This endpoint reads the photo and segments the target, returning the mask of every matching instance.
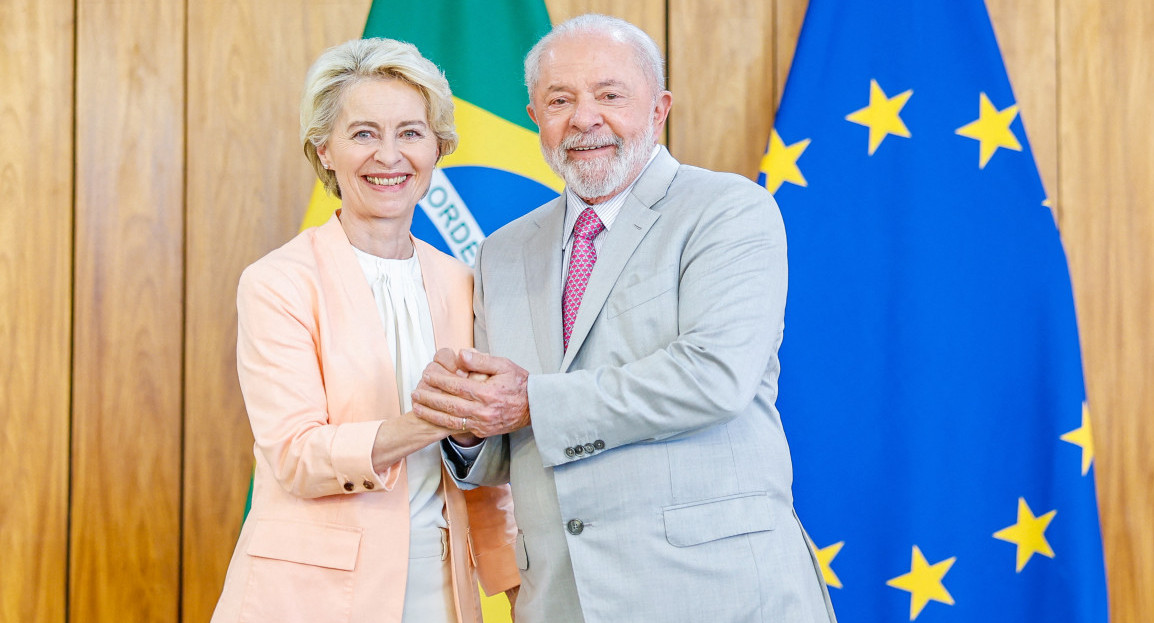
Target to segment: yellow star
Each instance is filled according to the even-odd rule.
[[[846,116],[846,120],[865,126],[869,128],[869,155],[873,155],[878,147],[887,135],[892,134],[908,138],[912,135],[898,114],[913,93],[911,89],[888,99],[876,81],[871,79],[870,86],[870,100],[869,105]]]
[[[1088,410],[1087,403],[1084,401],[1082,405],[1082,414],[1081,427],[1061,435],[1060,439],[1081,447],[1082,449],[1082,476],[1087,474],[1093,460],[1094,452],[1094,447],[1092,435],[1091,422],[1088,415]]]
[[[838,577],[834,572],[831,565],[832,561],[838,554],[844,545],[844,540],[823,548],[817,549],[815,553],[820,564],[823,576],[828,586],[839,588],[843,587]]]
[[[804,187],[807,183],[796,163],[810,143],[810,139],[805,139],[791,145],[786,146],[775,128],[771,133],[769,147],[760,164],[760,171],[766,174],[766,181],[765,186],[771,193],[775,193],[785,181]]]
[[[886,581],[888,585],[911,593],[910,621],[915,620],[927,603],[932,600],[950,605],[954,605],[954,600],[941,582],[956,560],[955,556],[930,566],[919,548],[915,544],[912,551],[911,572]]]
[[[1054,553],[1045,537],[1044,532],[1056,514],[1056,509],[1036,518],[1023,498],[1019,498],[1018,507],[1017,523],[994,533],[995,538],[1017,544],[1017,564],[1016,569],[1019,573],[1034,553],[1039,553],[1053,559]]]
[[[1018,108],[1016,104],[1001,111],[997,110],[990,101],[984,91],[980,94],[979,119],[956,130],[956,134],[980,141],[980,158],[979,167],[983,169],[999,147],[1021,151],[1021,145],[1009,126],[1018,115]]]

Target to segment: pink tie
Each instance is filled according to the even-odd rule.
[[[598,257],[592,240],[605,228],[593,208],[587,207],[580,214],[574,226],[574,237],[569,266],[569,271],[563,294],[563,332],[564,348],[567,349],[577,313],[591,273]]]

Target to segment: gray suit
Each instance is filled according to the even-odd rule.
[[[511,481],[519,530],[517,554],[523,582],[517,606],[517,622],[806,622],[834,620],[825,585],[792,506],[790,454],[775,404],[787,279],[785,234],[779,211],[767,191],[743,178],[680,165],[663,148],[638,181],[604,240],[579,311],[567,353],[562,350],[561,320],[564,195],[492,234],[478,259],[475,296],[476,346],[528,368],[531,427],[489,440],[463,480],[474,485]]]

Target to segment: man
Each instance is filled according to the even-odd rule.
[[[833,621],[822,575],[792,506],[790,457],[775,402],[786,290],[786,248],[782,219],[769,193],[744,178],[680,165],[656,142],[672,105],[656,44],[638,28],[617,19],[589,14],[556,26],[525,59],[530,115],[538,125],[544,158],[567,183],[564,195],[491,235],[478,256],[474,297],[476,351],[440,352],[413,396],[417,416],[464,431],[456,448],[483,437],[480,447],[445,450],[464,486],[511,481],[518,529],[517,556],[523,582],[516,606],[517,622],[707,621],[712,623]]]

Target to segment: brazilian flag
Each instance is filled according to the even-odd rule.
[[[790,287],[778,401],[794,459],[796,508],[817,546],[835,609],[845,620],[864,623],[1061,621],[1071,623],[1104,623],[1108,620],[1106,582],[1092,465],[1094,448],[1084,389],[1077,324],[1066,257],[983,0],[811,0],[763,164],[761,178],[780,204],[789,240]]]
[[[543,0],[505,0],[497,2],[470,0],[430,0],[420,3],[374,2],[367,19],[363,37],[385,37],[409,42],[444,71],[454,94],[456,127],[461,140],[456,151],[443,159],[434,174],[428,194],[421,200],[412,224],[412,234],[471,265],[485,235],[557,196],[564,184],[548,167],[541,156],[536,128],[526,112],[528,97],[523,81],[523,59],[534,43],[551,28]],[[317,184],[301,229],[324,223],[340,204]]]

